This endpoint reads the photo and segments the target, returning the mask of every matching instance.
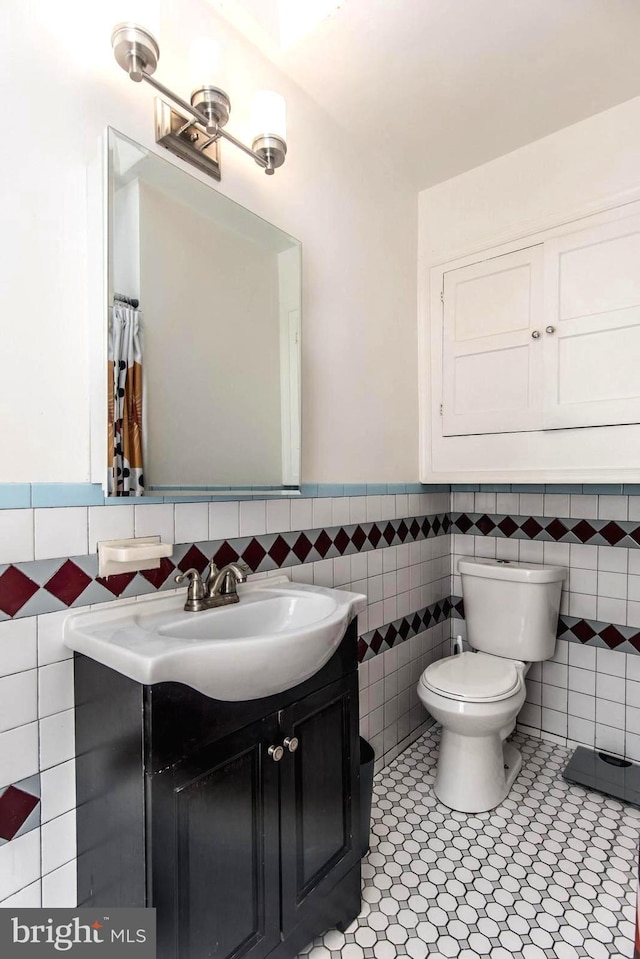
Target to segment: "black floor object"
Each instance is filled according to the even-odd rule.
[[[584,747],[577,747],[562,774],[565,780],[636,806],[640,806],[640,765],[604,753],[591,750]]]

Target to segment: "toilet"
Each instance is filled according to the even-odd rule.
[[[463,812],[483,812],[497,807],[507,795],[523,763],[519,751],[505,740],[512,731],[526,696],[525,677],[531,663],[549,659],[554,655],[562,584],[567,570],[557,567],[488,559],[465,558],[458,561],[458,570],[461,576],[468,644],[475,652],[464,652],[433,663],[421,675],[418,685],[418,695],[424,706],[442,727],[440,750],[434,792],[441,802],[452,809]]]

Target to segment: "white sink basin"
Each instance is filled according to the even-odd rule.
[[[68,615],[64,625],[65,645],[141,683],[181,682],[217,700],[234,701],[262,698],[290,688],[314,675],[331,658],[352,618],[366,606],[366,596],[339,590],[290,583],[284,576],[238,586],[239,604],[200,612],[183,612],[185,592]]]

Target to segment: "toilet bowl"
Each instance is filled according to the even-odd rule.
[[[418,686],[418,695],[424,706],[442,727],[439,762],[433,789],[438,799],[452,809],[464,812],[478,812],[490,810],[501,803],[509,791],[521,767],[521,757],[515,747],[502,743],[514,728],[516,716],[524,704],[526,693],[524,678],[528,667],[525,663],[507,661],[482,653],[467,652],[433,663],[421,676]]]
[[[521,767],[521,757],[515,746],[504,742],[515,726],[516,718],[526,699],[525,677],[531,662],[545,660],[554,655],[561,589],[566,573],[562,568],[484,559],[459,560],[468,642],[474,651],[446,658],[430,665],[420,677],[417,690],[421,703],[443,728],[434,791],[439,800],[452,809],[463,812],[483,812],[496,807],[505,799]]]

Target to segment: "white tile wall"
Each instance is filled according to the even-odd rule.
[[[640,655],[561,642],[553,661],[532,667],[527,677],[527,699],[518,723],[536,734],[599,748],[640,762]],[[640,626],[640,550],[575,544],[541,543],[488,537],[453,534],[452,539],[452,593],[461,596],[461,584],[456,561],[461,557],[495,555],[499,558],[564,565],[569,571],[569,579],[563,588],[561,612],[578,618],[595,619],[624,626]],[[640,497],[586,494],[580,495],[555,494],[497,493],[495,511],[517,515],[534,515],[625,520],[629,517],[640,518]],[[452,494],[452,509],[479,513],[491,504],[490,494],[462,492]],[[460,629],[460,621],[452,620],[452,635]]]
[[[448,623],[440,623],[360,665],[359,669],[360,689],[360,733],[374,748],[377,768],[387,764],[403,749],[419,736],[432,720],[422,705],[417,694],[418,679],[424,668],[449,652]]]
[[[30,561],[34,559],[34,511],[30,509],[0,510],[0,564]]]
[[[208,540],[209,524],[209,503],[190,503],[176,504],[174,517],[175,529],[175,543],[189,543]]]
[[[88,507],[68,507],[66,508],[46,508],[35,509],[35,560],[65,556],[84,555],[88,553]],[[136,509],[148,509],[151,507],[136,507]],[[137,535],[149,535],[144,532]]]
[[[42,827],[0,847],[0,905],[66,905],[75,903],[74,730],[71,657],[61,641],[62,612],[0,624],[0,684],[0,742],[0,787],[41,772]],[[291,579],[366,592],[369,601],[358,625],[362,633],[461,590],[458,575],[451,575],[451,564],[464,554],[565,564],[571,572],[561,609],[570,615],[640,626],[640,550],[518,541],[455,535],[292,567]],[[100,539],[159,533],[166,541],[199,541],[444,512],[450,507],[447,493],[191,504],[61,508],[0,511],[0,543],[14,542],[2,562],[84,554]],[[640,657],[562,642],[552,662],[531,668],[521,722],[544,737],[590,744],[640,762]],[[464,622],[438,625],[361,666],[361,730],[375,745],[378,765],[391,760],[430,720],[417,698],[416,685],[420,672],[433,660],[450,653],[450,635],[464,634]],[[640,497],[492,492],[456,493],[451,497],[452,509],[617,519],[640,518]]]
[[[0,788],[41,772],[41,827],[0,846],[0,906],[68,906],[76,903],[75,838],[75,751],[72,654],[61,642],[65,611],[0,623]],[[49,508],[0,511],[0,545],[0,563],[87,554],[103,539],[159,534],[167,542],[201,541],[367,521],[445,512],[449,507],[449,494],[436,494],[228,502]],[[449,595],[449,536],[409,546],[391,547],[290,568],[291,579],[363,591],[369,598],[359,623],[361,633]],[[373,735],[380,762],[387,761],[409,740],[416,737],[428,719],[415,695],[417,676],[431,656],[439,655],[445,625],[431,629],[417,642],[412,641],[368,663],[363,675],[371,673],[377,685],[371,695],[366,685],[363,692],[363,730]]]

